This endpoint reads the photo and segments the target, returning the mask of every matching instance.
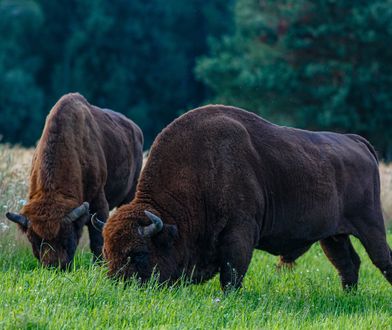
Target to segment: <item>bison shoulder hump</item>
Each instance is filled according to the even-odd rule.
[[[88,102],[83,96],[78,93],[70,93],[61,97],[58,101],[53,108],[53,112],[60,114],[80,112],[82,108],[88,108],[91,106]]]

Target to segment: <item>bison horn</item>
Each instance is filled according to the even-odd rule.
[[[99,231],[102,232],[105,225],[106,224],[102,221],[98,219],[96,213],[91,217],[91,222],[94,228]]]
[[[153,236],[159,232],[163,229],[163,223],[161,219],[161,218],[148,211],[144,211],[145,214],[152,222],[153,223],[145,227],[140,227],[139,230],[140,234],[144,237],[149,237]]]
[[[89,212],[89,204],[88,202],[84,202],[83,204],[78,207],[74,209],[65,216],[63,220],[66,223],[72,223],[83,215]]]
[[[24,216],[23,215],[10,212],[8,212],[7,211],[6,216],[9,220],[13,222],[21,225],[22,227],[27,228],[29,225],[29,220]]]

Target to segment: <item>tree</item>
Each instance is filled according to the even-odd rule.
[[[356,132],[366,137],[375,145],[382,156],[388,159],[392,159],[392,80],[392,49],[386,45],[392,44],[392,0],[364,0],[358,1],[344,0],[284,1],[238,0],[235,10],[235,32],[211,43],[211,56],[200,58],[196,70],[198,77],[213,90],[215,101],[242,106],[280,123],[289,124],[311,129],[325,129],[343,132]]]
[[[0,0],[0,21],[2,25],[0,48],[8,63],[6,67],[0,62],[0,84],[5,86],[0,93],[6,102],[0,102],[1,133],[5,141],[20,142],[28,145],[35,144],[43,125],[43,119],[54,104],[63,94],[74,91],[80,92],[93,104],[123,112],[142,127],[148,146],[159,131],[182,112],[201,103],[206,97],[206,87],[194,78],[195,58],[207,52],[207,36],[217,36],[229,31],[231,14],[229,5],[232,1],[215,0],[206,2],[201,0],[180,1],[172,0],[121,0],[115,1],[93,0]],[[13,14],[15,5],[25,8],[26,24],[19,19],[6,24],[3,18]],[[8,121],[17,122],[18,130],[11,131]],[[10,69],[18,71],[10,76],[6,74]],[[17,102],[24,102],[24,111]],[[32,64],[25,68],[24,62]],[[18,32],[10,32],[11,28]]]
[[[0,36],[0,89],[0,140],[4,137],[6,141],[24,143],[29,144],[39,133],[42,126],[43,116],[34,110],[43,106],[43,90],[36,85],[35,76],[40,64],[40,60],[32,46],[32,41],[37,39],[37,34],[42,24],[43,19],[42,12],[35,2],[19,0],[21,1],[0,1]]]

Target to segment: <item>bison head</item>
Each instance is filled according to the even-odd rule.
[[[129,210],[129,206],[125,206],[117,211],[108,221],[103,230],[104,242],[103,255],[108,262],[109,270],[109,276],[119,278],[129,278],[134,276],[138,278],[142,281],[148,280],[154,272],[159,277],[160,282],[175,278],[178,272],[175,252],[173,248],[174,242],[177,236],[177,226],[163,223],[165,222],[158,216],[156,211],[151,212],[147,210]]]
[[[28,212],[29,208],[28,203],[25,207],[26,211],[30,215],[19,214],[8,212],[5,216],[11,221],[17,223],[22,230],[26,235],[32,246],[34,256],[45,266],[56,267],[64,269],[72,262],[82,231],[83,226],[88,219],[89,211],[89,204],[85,202],[81,205],[71,210],[59,219],[58,217],[61,210],[54,211],[50,217],[38,214],[32,212]]]

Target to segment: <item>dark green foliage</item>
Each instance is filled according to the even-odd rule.
[[[41,9],[34,1],[17,1],[5,0],[0,2],[0,100],[0,139],[3,134],[5,139],[15,142],[30,144],[35,141],[40,131],[42,119],[43,95],[42,89],[37,86],[36,79],[37,71],[40,65],[40,59],[34,51],[27,46],[31,41],[38,38],[40,28],[42,28],[43,16]]]
[[[216,0],[207,2],[199,0],[182,1],[168,0],[131,0],[106,1],[102,0],[18,0],[0,0],[0,131],[5,141],[22,143],[28,145],[34,144],[41,132],[46,114],[61,95],[73,91],[81,92],[93,104],[125,113],[142,127],[148,145],[160,130],[180,113],[201,103],[205,98],[205,87],[194,79],[193,69],[196,57],[206,53],[208,35],[217,36],[230,29],[230,1]]]
[[[91,103],[123,112],[138,123],[145,133],[147,146],[164,125],[186,110],[199,105],[207,99],[253,110],[274,121],[306,128],[356,132],[370,139],[384,158],[392,159],[392,50],[392,0],[335,1],[331,0],[262,0],[237,0],[235,8],[235,29],[231,21],[231,1],[121,0],[112,2],[101,0],[0,0],[0,133],[4,141],[32,145],[38,139],[47,113],[59,97],[67,92],[78,91],[86,96]],[[196,74],[203,83],[196,81],[194,77],[195,58],[203,56],[196,67]],[[206,58],[208,37],[210,40],[210,56]]]
[[[238,0],[235,9],[235,19],[236,27],[234,33],[211,43],[211,56],[202,58],[199,62],[196,71],[198,75],[214,92],[216,101],[244,107],[255,111],[272,120],[306,128],[358,133],[369,139],[383,157],[392,160],[392,47],[392,0],[364,0],[360,1],[344,0],[335,1],[331,0],[298,1],[282,0],[276,1]]]

